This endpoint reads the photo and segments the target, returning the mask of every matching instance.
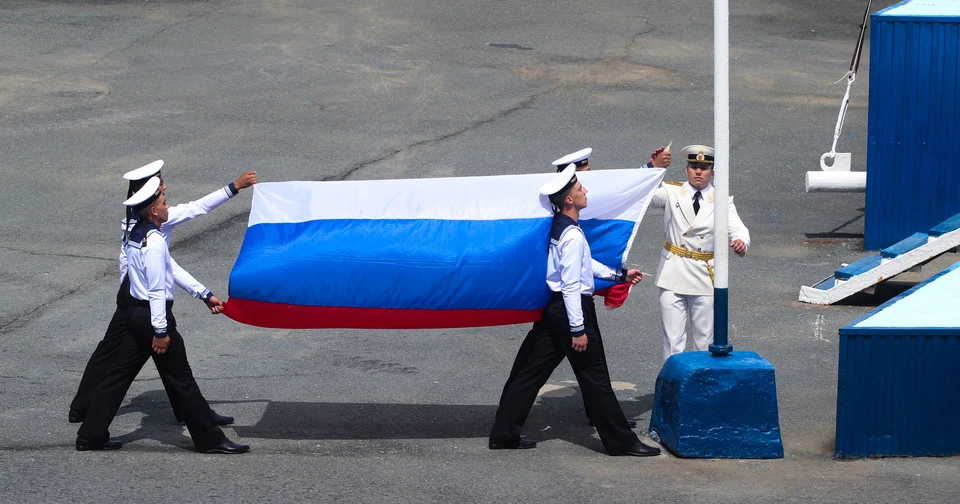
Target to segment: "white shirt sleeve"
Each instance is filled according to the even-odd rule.
[[[203,299],[210,291],[177,263],[171,256],[170,258],[171,265],[175,283],[194,298]]]
[[[121,222],[121,227],[122,231],[121,236],[120,252],[118,260],[119,260],[119,272],[120,282],[122,283],[124,278],[127,274],[128,264],[125,247],[123,239],[127,231],[128,223],[127,219],[123,219]]]
[[[585,253],[586,241],[581,231],[577,229],[568,229],[560,238],[557,251],[559,260],[559,270],[561,281],[561,291],[568,318],[571,333],[575,338],[584,334],[585,330],[581,296],[582,291],[581,276],[583,269],[582,261]]]
[[[149,233],[143,256],[147,288],[151,314],[151,322],[156,334],[166,334],[167,330],[166,307],[166,266],[170,258],[166,241],[160,233]]]
[[[168,220],[162,224],[164,228],[172,228],[182,223],[190,220],[194,218],[208,213],[228,200],[237,194],[230,184],[217,190],[198,200],[170,207]]]
[[[591,259],[592,272],[594,277],[612,281],[622,280],[621,275],[623,270],[617,270],[609,267],[593,259]]]
[[[125,248],[122,244],[120,248],[119,263],[119,268],[120,282],[122,283],[124,278],[127,273],[128,266]]]

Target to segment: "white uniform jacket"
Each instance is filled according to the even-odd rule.
[[[715,192],[712,183],[701,193],[700,210],[695,215],[693,207],[693,197],[696,191],[687,181],[679,185],[665,182],[656,191],[651,203],[653,207],[664,209],[664,233],[666,242],[694,252],[712,252],[714,248],[714,202]],[[707,261],[679,256],[665,249],[661,249],[661,256],[655,280],[656,286],[684,295],[713,295],[714,287],[707,266]],[[732,196],[730,196],[728,225],[729,241],[741,239],[749,249],[750,241],[750,233],[738,215]],[[708,262],[713,268],[713,259]]]

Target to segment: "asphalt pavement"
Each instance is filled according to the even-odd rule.
[[[178,290],[177,315],[199,386],[217,411],[237,418],[226,434],[253,447],[240,457],[195,454],[185,429],[176,425],[154,367],[148,363],[129,391],[110,432],[126,444],[117,452],[75,452],[76,425],[67,423],[67,410],[85,365],[113,314],[124,172],[162,158],[170,203],[195,200],[254,168],[262,181],[391,179],[549,172],[551,160],[589,145],[593,169],[634,168],[646,162],[651,149],[713,142],[713,3],[700,0],[657,1],[319,2],[304,0],[6,0],[0,4],[0,490],[1,502],[617,502],[950,502],[956,500],[960,466],[956,458],[833,459],[839,329],[883,300],[867,297],[829,308],[800,304],[798,291],[863,255],[864,194],[806,194],[803,177],[830,147],[844,84],[833,84],[848,68],[866,2],[847,0],[746,0],[731,2],[731,188],[754,241],[746,258],[730,258],[730,339],[735,349],[756,351],[775,366],[785,458],[774,460],[686,460],[666,454],[647,459],[608,457],[585,419],[572,371],[561,364],[532,412],[523,432],[540,445],[533,451],[489,451],[486,436],[525,326],[420,331],[276,330],[245,326],[209,312]],[[660,358],[659,311],[651,278],[638,285],[624,307],[600,314],[611,374],[626,414],[647,425]],[[181,265],[223,298],[244,233],[251,199],[249,189],[208,215],[177,228],[171,252]],[[865,170],[869,55],[867,45],[838,151],[853,153],[853,170]],[[661,212],[651,210],[642,223],[629,259],[646,272],[655,271],[663,238]],[[676,161],[667,178],[684,177]],[[874,11],[894,3],[873,2]]]

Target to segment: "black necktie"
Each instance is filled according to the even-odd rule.
[[[696,216],[696,214],[698,214],[700,207],[699,200],[702,196],[701,192],[697,191],[694,196],[693,208]]]

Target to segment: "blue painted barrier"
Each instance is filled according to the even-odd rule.
[[[783,458],[783,448],[780,433],[774,369],[770,363],[753,352],[735,351],[724,357],[714,357],[708,352],[686,352],[671,356],[665,363],[657,379],[653,412],[650,427],[663,446],[680,457],[697,458]]]

